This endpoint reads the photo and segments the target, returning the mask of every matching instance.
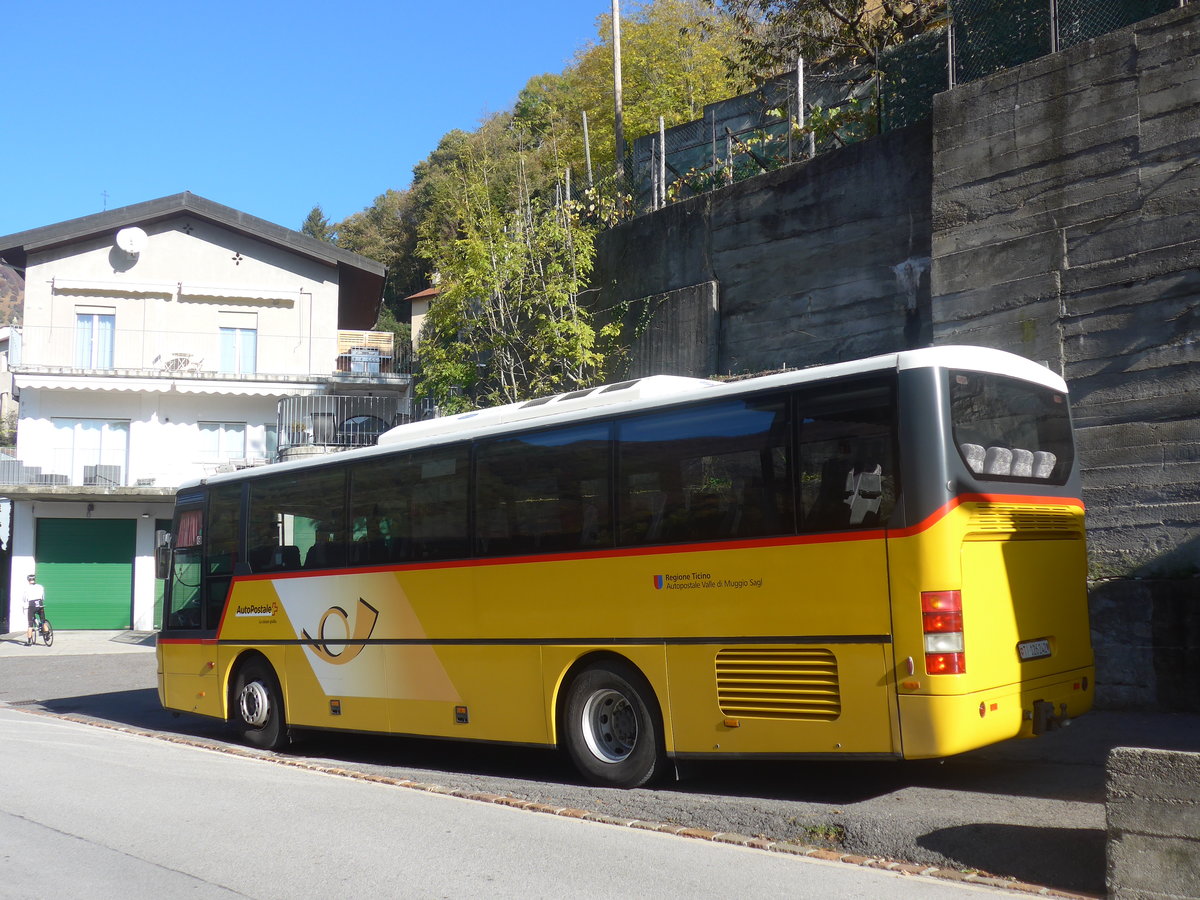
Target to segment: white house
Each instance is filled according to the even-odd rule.
[[[47,609],[57,628],[152,628],[158,590],[152,561],[157,531],[168,531],[175,486],[189,479],[301,452],[322,452],[372,440],[404,414],[410,376],[390,371],[391,335],[371,332],[381,300],[385,267],[358,255],[186,192],[0,238],[0,259],[25,276],[23,324],[13,328],[7,357],[19,410],[16,461],[0,457],[0,494],[12,500],[11,567],[8,602],[10,628],[23,627],[20,595],[28,573],[36,571],[47,592]]]

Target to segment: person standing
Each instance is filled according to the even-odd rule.
[[[28,646],[34,642],[34,629],[42,626],[45,620],[44,613],[45,590],[43,586],[37,583],[35,574],[28,574],[27,579],[27,584],[23,594],[23,607],[26,613],[28,627],[26,636]]]

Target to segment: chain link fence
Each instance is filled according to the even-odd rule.
[[[965,83],[1085,41],[1185,4],[1186,0],[949,0],[949,24],[882,52],[875,64],[834,72],[807,70],[800,60],[795,70],[764,83],[758,90],[706,106],[704,118],[635,139],[621,175],[598,180],[581,198],[585,217],[597,225],[606,226],[869,137],[925,120],[931,115],[934,95],[956,84]]]
[[[951,45],[953,84],[966,83],[1088,40],[1183,5],[1182,0],[950,0],[952,26]]]

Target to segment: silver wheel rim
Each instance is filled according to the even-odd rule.
[[[243,686],[239,701],[241,715],[243,720],[247,725],[257,728],[265,726],[271,713],[269,693],[261,682],[253,681]]]
[[[636,710],[626,697],[618,691],[606,689],[593,693],[585,703],[582,715],[582,728],[584,740],[592,754],[605,762],[618,763],[628,758],[636,745],[638,734],[638,724]]]

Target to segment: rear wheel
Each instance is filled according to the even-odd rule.
[[[240,669],[235,683],[233,695],[233,722],[242,739],[247,743],[263,749],[278,750],[286,746],[288,739],[282,695],[276,676],[270,666],[263,660],[256,659],[248,662]]]
[[[588,781],[598,785],[628,788],[640,786],[648,782],[660,772],[664,759],[661,721],[652,689],[636,667],[621,661],[609,661],[587,669],[578,675],[569,688],[565,710],[565,739],[567,751],[573,763]]]
[[[43,624],[42,639],[46,646],[52,646],[54,639],[54,631],[52,626],[47,619]]]

